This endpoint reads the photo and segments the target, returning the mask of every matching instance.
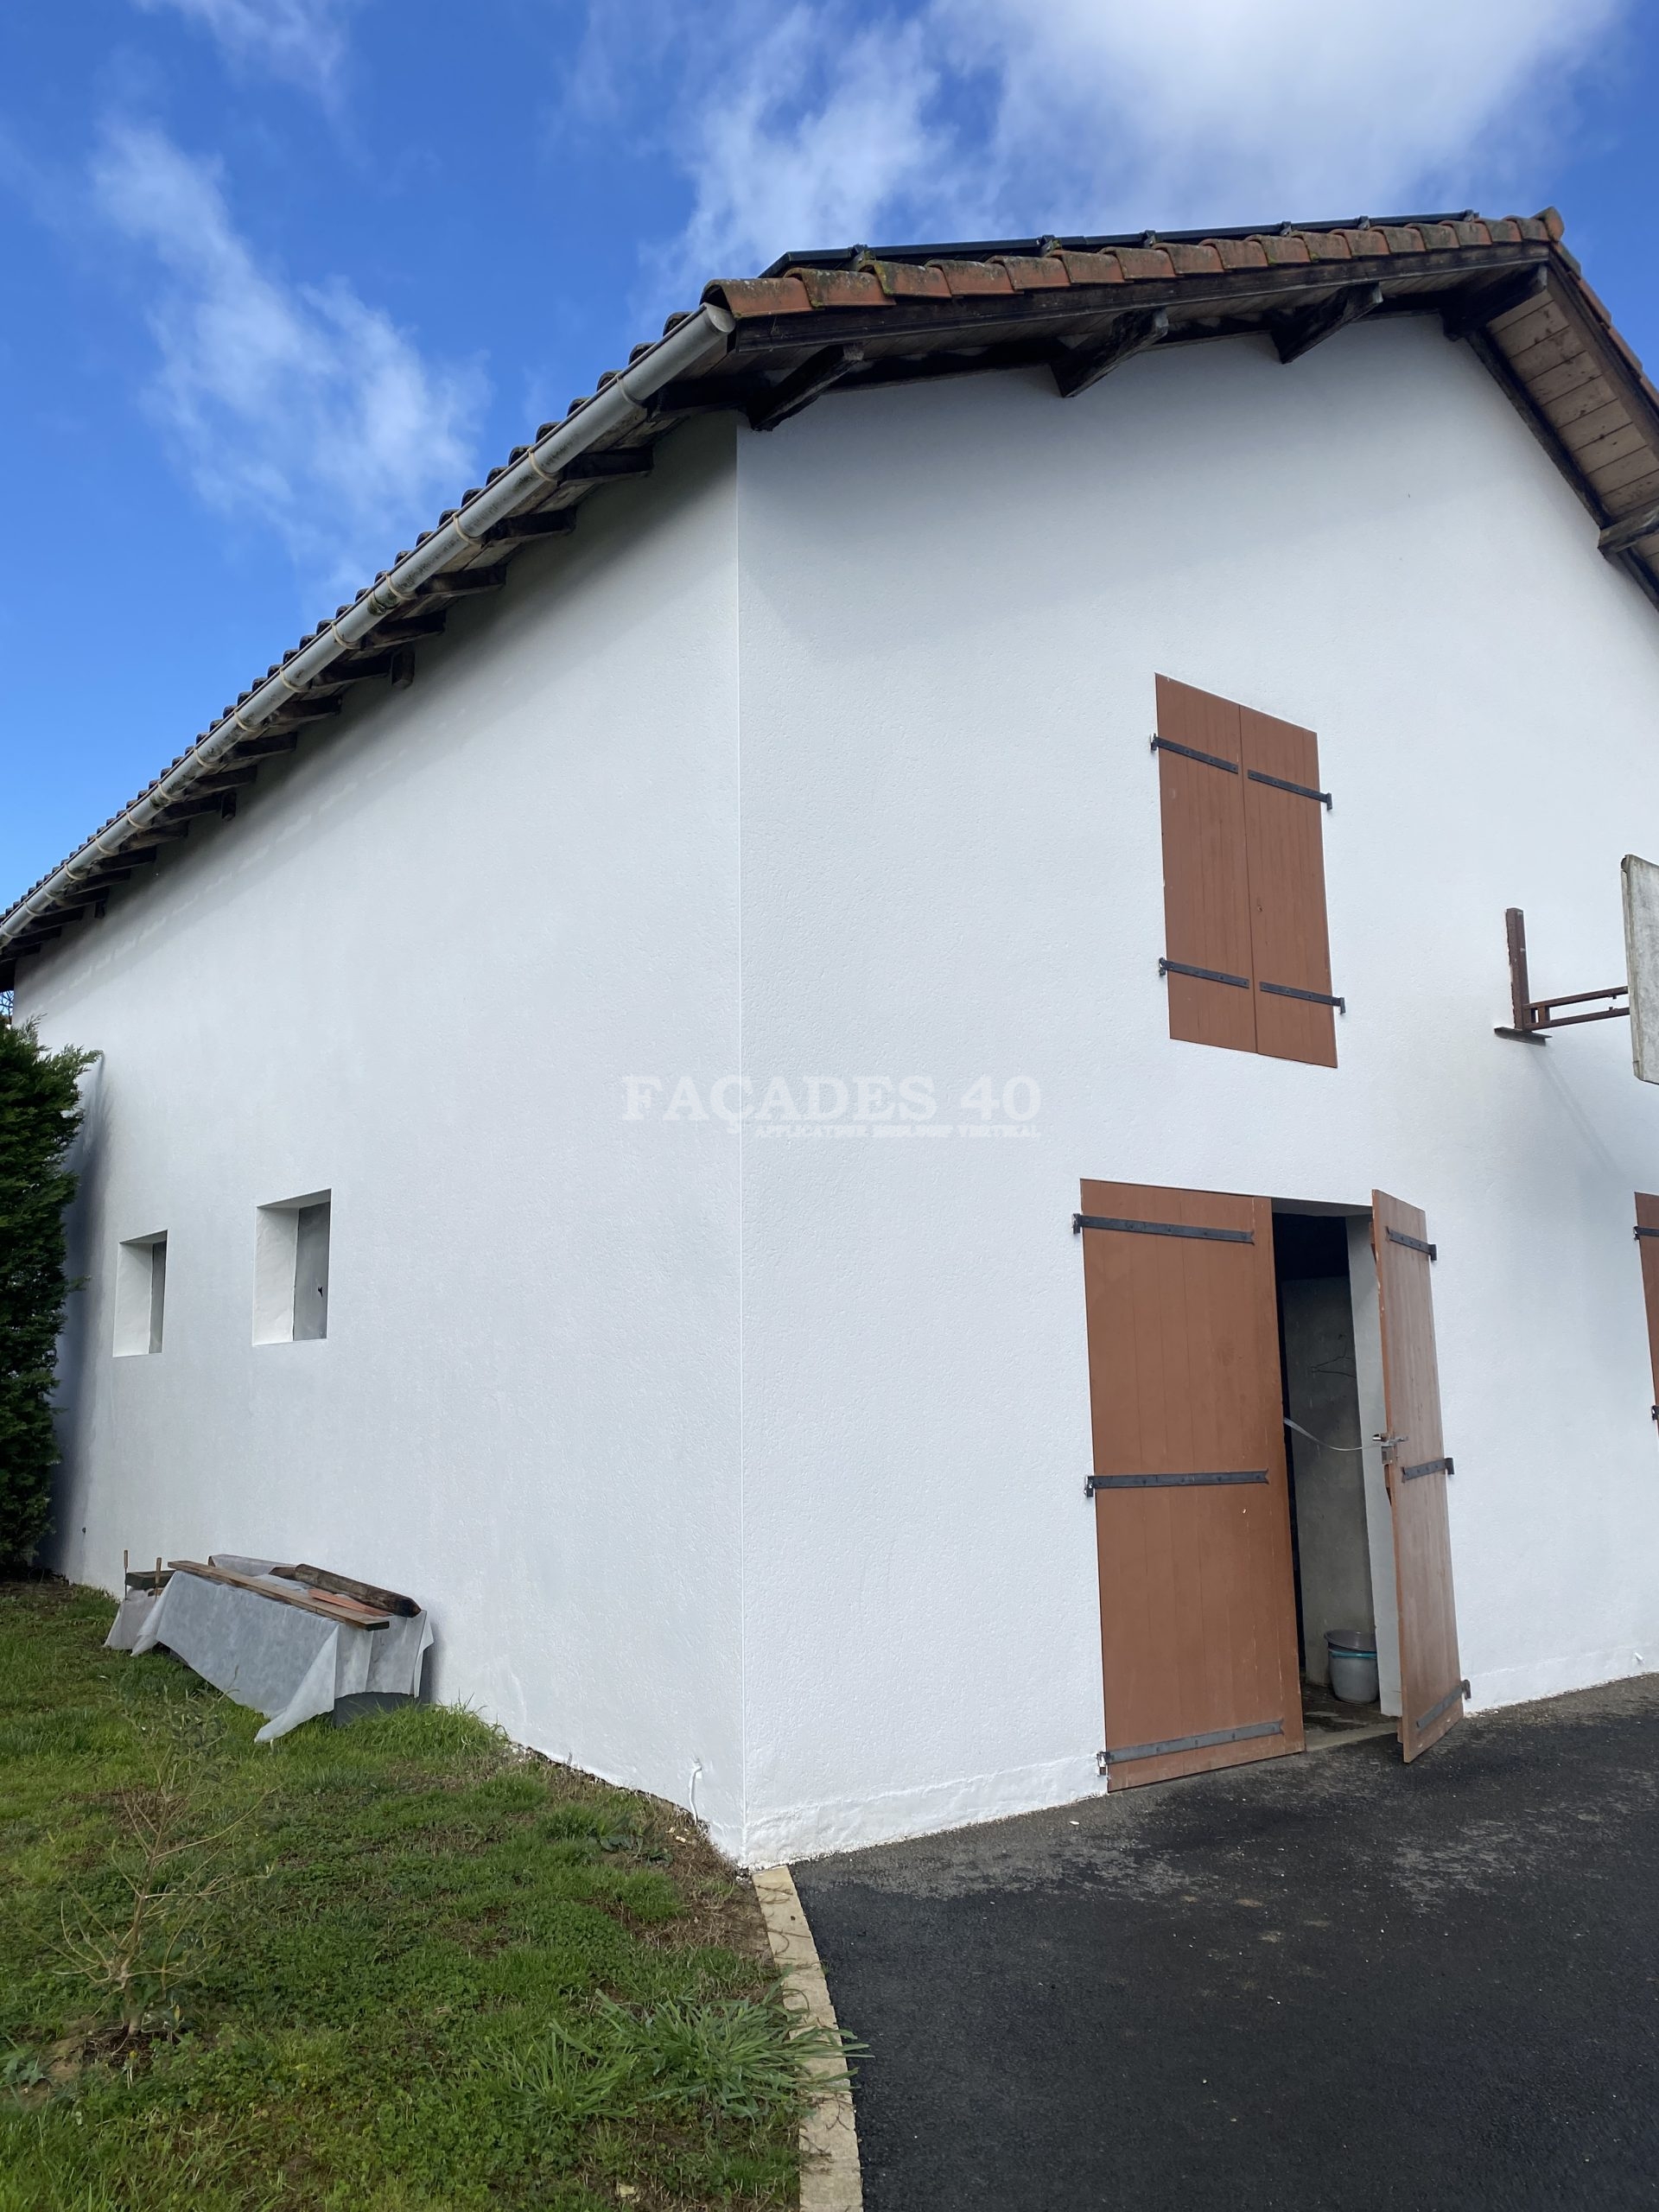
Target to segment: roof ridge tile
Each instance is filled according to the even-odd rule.
[[[1177,274],[1168,250],[1161,245],[1135,246],[1122,246],[1116,249],[1116,255],[1124,277],[1131,282],[1172,278]]]
[[[950,289],[942,272],[931,265],[872,258],[868,265],[889,298],[950,298]]]
[[[884,307],[892,304],[875,276],[867,270],[819,268],[804,265],[792,268],[786,273],[803,285],[812,308]]]
[[[1219,238],[1210,241],[1218,254],[1224,270],[1268,266],[1268,257],[1260,238],[1254,235],[1243,238]]]
[[[992,257],[992,264],[1005,270],[1015,290],[1033,290],[1066,287],[1070,281],[1063,262],[1055,255],[1033,256],[999,255]]]
[[[972,259],[934,259],[926,265],[940,271],[953,297],[1011,293],[1014,288],[1007,271],[1000,264]]]
[[[1059,248],[1055,256],[1065,268],[1070,284],[1078,286],[1122,283],[1125,279],[1116,252],[1110,251],[1091,251]]]

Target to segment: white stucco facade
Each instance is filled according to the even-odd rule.
[[[44,1036],[101,1049],[76,1231],[87,1277],[67,1347],[58,1565],[112,1588],[122,1552],[300,1554],[417,1592],[438,1628],[436,1685],[550,1753],[691,1802],[724,1848],[756,1862],[1061,1801],[1097,1789],[1101,1688],[1081,1260],[1070,1225],[1081,1177],[1216,1189],[1362,1210],[1376,1185],[1426,1210],[1440,1252],[1434,1283],[1462,1660],[1478,1704],[1541,1695],[1659,1664],[1659,1466],[1630,1194],[1659,1182],[1659,1099],[1632,1079],[1623,1023],[1572,1032],[1541,1049],[1505,1043],[1504,907],[1525,907],[1536,989],[1583,989],[1620,976],[1619,856],[1659,850],[1659,616],[1595,553],[1594,525],[1481,367],[1427,321],[1359,326],[1284,370],[1262,340],[1144,357],[1065,404],[1035,371],[824,400],[768,437],[710,422],[664,448],[652,483],[608,493],[569,545],[517,562],[498,607],[458,616],[409,690],[348,710],[344,725],[19,979]],[[1318,731],[1340,1067],[1334,1071],[1168,1039],[1152,684],[1159,671]],[[325,1190],[334,1210],[327,1339],[251,1343],[256,1209]],[[120,1240],[168,1233],[166,1339],[160,1356],[114,1357],[111,1294]]]

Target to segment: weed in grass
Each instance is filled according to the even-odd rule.
[[[184,1707],[167,1712],[160,1732],[148,1731],[156,1745],[156,1761],[146,1780],[116,1791],[112,1808],[117,1830],[99,1885],[69,1885],[60,1910],[61,1971],[86,1989],[124,2045],[152,2034],[176,2034],[181,2024],[181,1995],[200,1981],[215,1960],[217,1928],[230,1891],[257,1878],[237,1853],[257,1802],[224,1817],[219,1801],[220,1783],[211,1763],[220,1737],[210,1716]]]
[[[791,2033],[791,2023],[776,2003],[743,1999],[695,2003],[671,1999],[639,2013],[601,1998],[582,2025],[555,2023],[537,2043],[503,2053],[500,2069],[526,2102],[553,2120],[625,2121],[659,2107],[680,2116],[703,2112],[754,2125],[779,2109],[798,2110],[807,2094],[813,2063],[832,2056],[845,2057],[854,2048],[840,2032],[816,2026]]]

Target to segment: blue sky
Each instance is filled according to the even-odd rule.
[[[741,0],[29,0],[0,21],[0,189],[8,311],[0,329],[10,523],[0,624],[0,906],[36,879],[183,748],[251,679],[523,438],[719,274],[746,273],[788,248],[1482,207],[1488,213],[1562,207],[1569,242],[1637,352],[1659,360],[1658,16],[1635,0],[1400,0],[1383,9],[1317,0],[803,0],[792,7]]]

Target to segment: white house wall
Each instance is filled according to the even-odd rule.
[[[1620,975],[1619,855],[1659,849],[1659,615],[1595,555],[1591,521],[1477,363],[1426,321],[1357,327],[1287,370],[1255,340],[1137,360],[1068,403],[1034,372],[828,399],[766,436],[719,421],[674,435],[649,482],[607,490],[569,544],[520,556],[497,603],[457,611],[408,691],[357,696],[339,731],[264,772],[237,823],[205,828],[28,969],[17,995],[48,1038],[99,1048],[67,1369],[58,1565],[109,1588],[132,1553],[299,1552],[420,1593],[439,1621],[437,1683],[541,1749],[696,1806],[724,1847],[756,1861],[1001,1814],[1092,1790],[1103,1727],[1077,1184],[1090,1176],[1364,1207],[1375,1185],[1426,1208],[1432,1229],[1459,1628],[1478,1703],[1521,1699],[1643,1668],[1659,1649],[1659,1477],[1630,1193],[1659,1185],[1659,1098],[1632,1080],[1622,1024],[1507,1045],[1503,907],[1526,908],[1537,988],[1583,989]],[[1315,728],[1335,808],[1325,825],[1339,1070],[1172,1044],[1166,1034],[1153,680],[1158,671]],[[252,1344],[257,1209],[327,1191],[333,1205],[327,1338]],[[115,1357],[112,1288],[121,1241],[168,1235],[163,1351]],[[856,1120],[858,1081],[931,1083],[935,1117],[913,1119]],[[725,1122],[715,1099],[732,1109],[849,1096],[840,1118]],[[1001,1111],[1020,1077],[1041,1095],[1029,1120]],[[628,1077],[661,1085],[624,1119]]]
[[[1643,1669],[1659,1655],[1659,1465],[1630,1194],[1659,1185],[1659,1096],[1633,1081],[1623,1023],[1570,1032],[1541,1050],[1495,1039],[1509,1012],[1503,909],[1526,909],[1535,990],[1582,989],[1621,977],[1619,856],[1659,850],[1659,615],[1597,556],[1591,520],[1477,362],[1427,321],[1356,327],[1286,370],[1263,340],[1140,359],[1071,402],[1036,371],[830,399],[738,450],[742,687],[743,1066],[759,1103],[772,1077],[931,1077],[942,1124],[976,1128],[957,1103],[978,1077],[1041,1087],[1029,1134],[878,1136],[658,1128],[685,1165],[739,1151],[743,1197],[747,1850],[755,1859],[853,1844],[1092,1790],[1103,1731],[1081,1263],[1070,1219],[1085,1175],[1365,1207],[1375,1185],[1424,1207],[1441,1254],[1434,1273],[1459,1629],[1476,1704],[1522,1700]],[[1339,1070],[1170,1042],[1166,1031],[1154,691],[1158,671],[1315,728],[1334,809],[1325,825]]]
[[[76,1241],[88,1277],[69,1338],[56,1563],[73,1576],[113,1589],[123,1554],[202,1557],[210,1548],[313,1559],[418,1594],[435,1612],[438,1694],[471,1701],[521,1740],[699,1807],[728,1838],[740,1832],[736,1152],[641,1153],[621,1119],[613,1072],[667,1057],[695,1065],[735,1052],[737,917],[733,429],[723,422],[677,438],[650,483],[607,491],[569,543],[519,557],[497,603],[458,608],[408,691],[357,692],[336,736],[307,739],[294,765],[265,769],[235,823],[207,825],[25,975],[17,999],[47,1038],[100,1050]],[[321,1190],[332,1192],[331,1279],[326,1341],[252,1343],[257,1208]],[[113,1357],[111,1291],[118,1241],[165,1230],[168,1239],[163,1351]]]

